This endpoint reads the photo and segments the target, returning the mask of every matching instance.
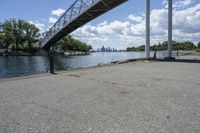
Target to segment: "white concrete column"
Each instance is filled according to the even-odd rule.
[[[146,0],[146,43],[145,47],[146,59],[149,59],[150,57],[150,0]]]
[[[172,0],[168,0],[168,58],[172,58],[172,17],[173,7],[171,6],[173,6],[172,2],[173,4]]]

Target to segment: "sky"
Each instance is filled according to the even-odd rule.
[[[125,49],[128,47],[143,45],[145,44],[145,0],[128,0],[127,2],[99,17],[76,30],[71,35],[93,46],[94,50],[103,46],[107,47],[111,47],[117,49]],[[37,26],[42,32],[48,30],[57,20],[62,14],[75,0],[1,0],[0,5],[0,23],[11,18],[16,18],[23,19]],[[200,42],[200,0],[173,0],[173,40],[180,41],[191,41],[195,43]],[[167,40],[167,21],[168,17],[167,4],[167,0],[151,0],[151,45],[157,44],[160,42]]]

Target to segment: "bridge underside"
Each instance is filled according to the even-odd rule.
[[[127,1],[128,0],[100,0],[100,1],[96,3],[91,7],[89,7],[89,8],[74,19],[68,24],[65,26],[59,31],[49,39],[42,45],[42,49],[48,50],[50,47],[65,36],[69,34],[85,24],[99,16],[114,8],[123,3]]]

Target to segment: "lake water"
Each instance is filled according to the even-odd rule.
[[[66,70],[80,68],[87,67],[96,66],[99,64],[105,63],[109,63],[113,61],[117,61],[129,59],[134,59],[146,57],[144,52],[98,52],[96,53],[92,53],[88,55],[74,56],[67,57],[65,56],[54,56],[54,61],[55,69],[58,70]],[[24,75],[28,75],[41,73],[45,73],[48,68],[49,70],[49,62],[47,57],[45,56],[12,56],[8,57],[0,57],[0,78],[5,77],[17,76]],[[158,53],[157,56],[162,56],[162,55]],[[151,53],[151,56],[153,56],[153,53]]]

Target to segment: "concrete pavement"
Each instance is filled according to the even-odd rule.
[[[0,133],[200,133],[200,64],[196,63],[159,62],[148,62],[150,63],[139,62],[131,63],[93,68],[67,72],[54,75],[47,74],[38,76],[15,78],[0,80]]]

